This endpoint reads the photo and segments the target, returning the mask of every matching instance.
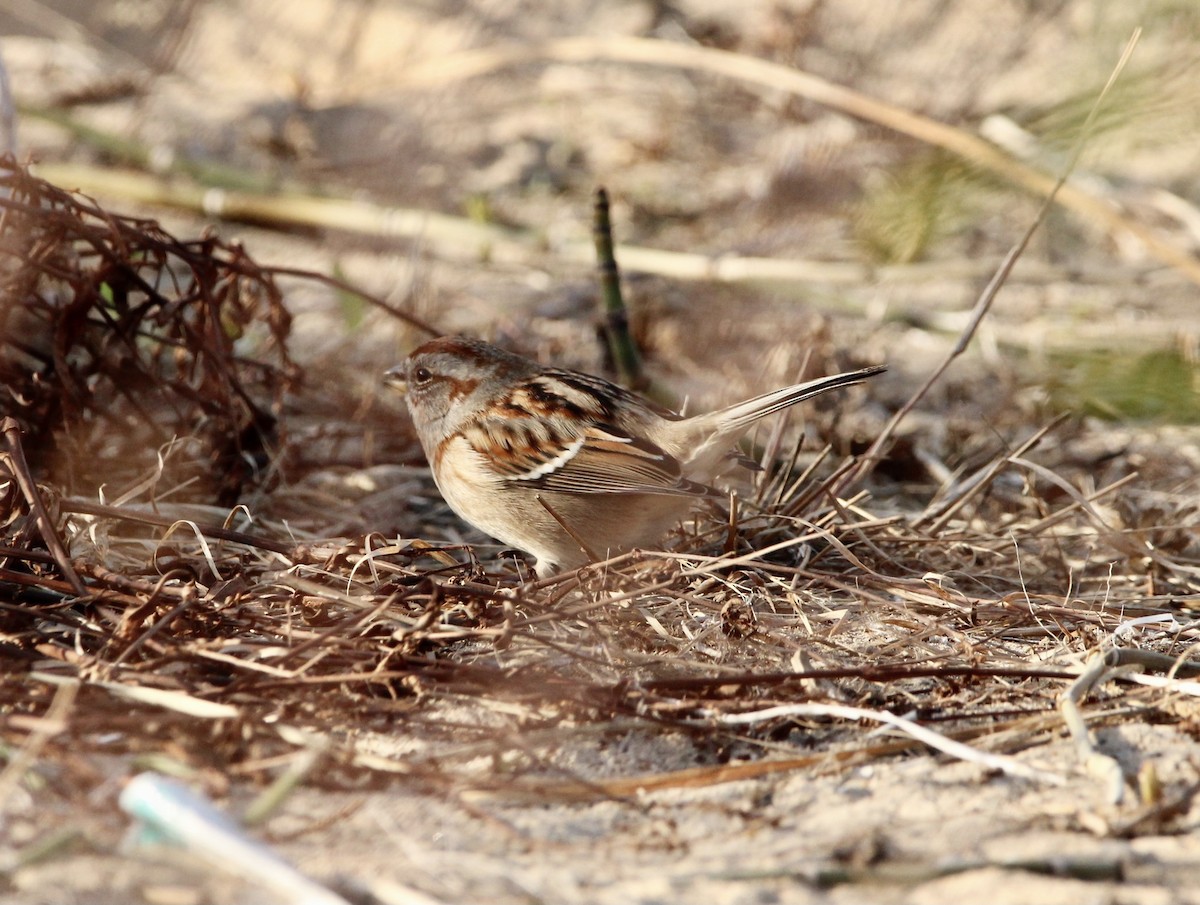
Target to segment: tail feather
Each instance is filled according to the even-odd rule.
[[[883,366],[876,366],[825,377],[773,391],[734,405],[718,412],[713,416],[720,426],[720,432],[736,436],[756,421],[789,407],[833,389],[851,386],[863,382],[868,378],[888,370]]]

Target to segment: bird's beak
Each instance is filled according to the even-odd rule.
[[[408,387],[406,376],[406,369],[404,365],[397,365],[384,373],[383,380],[386,385],[398,391],[402,394],[406,394]]]

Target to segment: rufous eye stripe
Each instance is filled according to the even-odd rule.
[[[474,378],[443,377],[442,379],[449,385],[449,393],[451,401],[456,401],[469,395],[477,389],[480,383],[480,379]]]

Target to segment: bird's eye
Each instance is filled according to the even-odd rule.
[[[423,385],[429,383],[433,378],[433,374],[428,368],[422,367],[418,367],[413,371],[412,380],[415,385]]]

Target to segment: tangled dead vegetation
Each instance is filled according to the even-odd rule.
[[[66,492],[93,495],[102,485],[113,499],[143,479],[157,457],[167,464],[159,479],[183,499],[210,499],[229,504],[271,473],[271,456],[280,443],[277,418],[284,390],[299,374],[286,352],[290,318],[274,280],[239,248],[210,237],[181,243],[152,222],[117,216],[30,175],[11,160],[0,162],[0,295],[0,377],[6,389],[2,411],[21,427],[26,455],[40,463],[42,476]],[[191,447],[166,454],[173,443]]]
[[[37,754],[45,780],[66,801],[90,788],[96,756],[153,755],[221,790],[237,777],[267,781],[288,765],[312,784],[341,788],[415,779],[425,788],[550,799],[632,795],[637,790],[712,783],[794,769],[826,771],[931,747],[1041,782],[1055,777],[1036,766],[1036,747],[1067,732],[1057,705],[1088,657],[1132,647],[1172,676],[1167,685],[1107,684],[1082,705],[1085,721],[1172,720],[1195,732],[1197,712],[1188,702],[1200,591],[1200,511],[1195,451],[1132,437],[1124,450],[1096,444],[1087,423],[1055,418],[919,492],[897,475],[929,468],[899,443],[864,477],[854,459],[802,456],[775,436],[762,448],[762,477],[730,510],[705,513],[655,553],[632,554],[544,582],[526,581],[523,564],[425,540],[308,535],[236,502],[254,487],[263,506],[290,493],[283,393],[300,376],[287,351],[288,317],[272,278],[239,249],[212,238],[181,243],[150,222],[120,218],[38,180],[9,163],[0,182],[4,336],[3,548],[0,552],[3,742],[10,751]],[[691,765],[630,776],[562,764],[559,754],[573,739],[633,734],[678,734],[692,746]],[[1161,830],[1188,810],[1194,789],[1143,802]],[[414,505],[431,537],[443,515]],[[406,754],[378,743],[396,733],[411,740]],[[904,730],[879,739],[871,720]],[[412,500],[433,494],[414,478]],[[172,438],[191,452],[162,454]]]

